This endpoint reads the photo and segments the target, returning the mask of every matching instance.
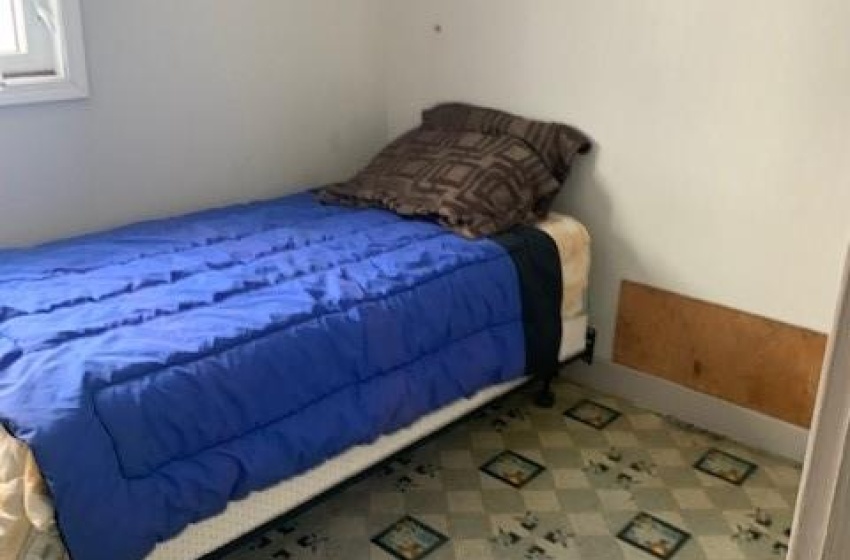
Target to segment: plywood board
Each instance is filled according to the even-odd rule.
[[[622,283],[615,339],[614,360],[618,363],[659,377],[807,428],[811,420],[827,339],[827,335],[632,282],[626,281]]]

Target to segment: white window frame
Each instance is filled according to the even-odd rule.
[[[53,16],[56,49],[55,75],[14,77],[5,79],[0,75],[0,107],[4,106],[80,99],[88,97],[89,89],[84,50],[80,0],[55,0],[55,12]]]

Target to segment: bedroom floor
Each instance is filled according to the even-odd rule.
[[[800,474],[800,466],[611,398],[562,382],[557,385],[558,403],[551,411],[533,407],[528,392],[511,395],[396,460],[297,518],[283,523],[260,539],[227,556],[227,560],[314,559],[385,559],[602,560],[672,558],[679,560],[734,560],[784,558]]]

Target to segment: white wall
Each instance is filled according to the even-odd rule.
[[[131,221],[236,201],[276,196],[293,187],[341,179],[366,160],[387,138],[378,0],[181,0],[174,2],[86,0],[82,2],[92,97],[87,101],[0,109],[0,246],[29,243]]]
[[[592,305],[604,355],[609,353],[619,280],[626,277],[820,330],[829,329],[837,288],[842,247],[850,236],[850,156],[850,3],[843,0],[753,0],[749,2],[580,0],[281,0],[146,2],[83,1],[92,95],[87,101],[0,109],[0,246],[22,244],[228,202],[275,196],[296,187],[344,178],[377,150],[391,136],[414,124],[421,108],[441,100],[468,100],[579,125],[596,139],[598,151],[584,162],[559,205],[587,222],[595,237]]]
[[[602,353],[609,353],[620,279],[630,278],[822,331],[829,331],[838,289],[842,251],[850,235],[850,2],[835,0],[680,1],[583,0],[393,0],[386,15],[390,130],[394,134],[414,124],[420,109],[440,100],[468,100],[578,125],[595,138],[599,151],[585,162],[560,205],[586,222],[595,237],[592,307],[594,321],[602,328]]]

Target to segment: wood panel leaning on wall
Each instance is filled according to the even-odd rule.
[[[809,428],[827,341],[827,335],[632,282],[624,281],[621,290],[614,350],[615,362],[800,426]]]

